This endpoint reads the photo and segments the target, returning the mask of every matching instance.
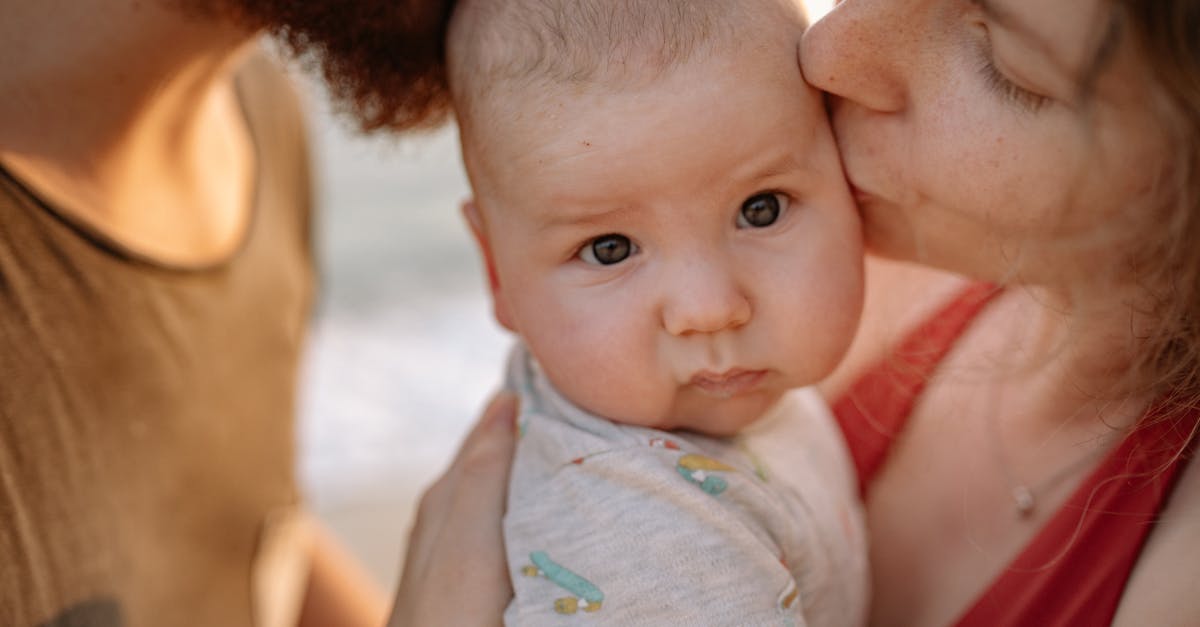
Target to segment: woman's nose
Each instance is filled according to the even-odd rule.
[[[878,112],[895,112],[903,109],[905,102],[905,87],[901,71],[906,25],[904,21],[906,6],[913,3],[895,0],[843,0],[821,19],[810,27],[802,37],[800,61],[805,79],[814,86],[834,96],[833,104],[838,107],[838,98]]]
[[[727,272],[715,267],[693,266],[668,278],[663,287],[666,294],[662,308],[663,327],[672,335],[709,334],[738,328],[749,322],[752,314],[751,304],[746,294]]]

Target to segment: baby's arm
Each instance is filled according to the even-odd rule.
[[[514,485],[505,527],[509,565],[516,595],[505,615],[507,625],[562,625],[569,614],[586,614],[588,624],[635,625],[694,624],[717,625],[803,625],[796,585],[773,538],[786,514],[771,500],[754,475],[680,448],[674,441],[663,439],[640,446],[604,452],[565,465],[535,485]]]

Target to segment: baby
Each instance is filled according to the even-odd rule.
[[[475,194],[464,210],[486,260],[496,319],[522,339],[509,364],[508,384],[521,394],[520,439],[512,474],[504,529],[515,595],[505,614],[506,624],[727,625],[854,625],[863,623],[867,599],[865,543],[853,469],[832,417],[816,391],[801,389],[827,376],[850,344],[862,299],[861,233],[820,98],[802,79],[796,52],[805,21],[791,0],[460,0],[447,41],[449,70],[467,172]]]

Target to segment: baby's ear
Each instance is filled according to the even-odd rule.
[[[490,291],[492,298],[495,318],[500,325],[511,331],[515,331],[504,294],[500,287],[500,283],[491,249],[485,221],[476,201],[472,198],[464,201],[461,210],[470,228],[484,260]]]

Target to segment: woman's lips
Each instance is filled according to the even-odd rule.
[[[757,388],[767,374],[767,370],[748,370],[737,368],[720,373],[715,373],[707,371],[697,373],[690,379],[689,384],[710,395],[720,398],[729,398],[749,392]]]

